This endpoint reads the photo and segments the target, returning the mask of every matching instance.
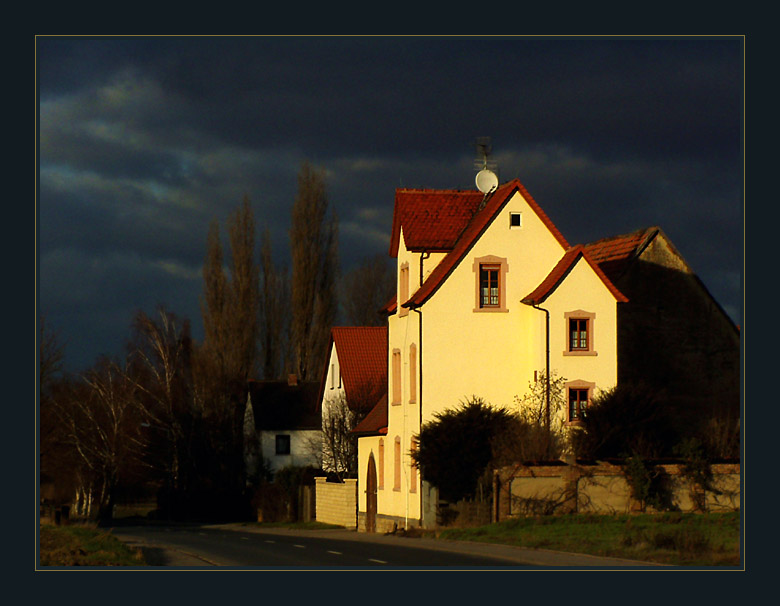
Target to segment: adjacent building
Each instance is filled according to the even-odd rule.
[[[300,382],[295,375],[290,375],[287,381],[249,381],[247,402],[244,418],[244,435],[246,470],[249,480],[265,472],[273,474],[283,467],[296,466],[320,466],[321,436],[321,417],[317,399],[320,387],[319,382]]]

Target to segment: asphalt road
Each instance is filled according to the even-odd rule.
[[[495,545],[369,534],[343,530],[318,530],[310,531],[262,528],[235,524],[221,525],[121,526],[112,529],[113,534],[131,546],[142,548],[149,565],[194,568],[214,566],[241,568],[315,568],[319,569],[340,568],[359,569],[388,568],[422,568],[505,569],[509,567],[564,566],[572,568],[645,566],[645,563],[582,555]]]

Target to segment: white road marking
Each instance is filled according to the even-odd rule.
[[[297,548],[306,548],[306,546],[304,545],[296,544],[292,545]]]
[[[276,541],[270,540],[265,540],[265,543],[274,544],[275,542]]]
[[[244,540],[249,540],[249,537],[243,537],[242,535],[241,539]]]
[[[342,552],[337,551],[333,551],[329,550],[326,552],[331,554],[338,555],[342,555]]]
[[[370,558],[367,560],[369,561],[381,564],[387,564],[387,562],[382,560]]]

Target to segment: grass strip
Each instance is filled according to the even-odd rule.
[[[454,528],[439,532],[439,538],[454,540],[466,540],[514,545],[530,548],[539,548],[676,565],[717,566],[738,566],[740,562],[740,520],[738,512],[723,513],[691,514],[583,515],[518,518],[475,528]]]
[[[132,550],[110,533],[90,526],[58,526],[41,524],[40,529],[40,566],[146,566],[141,550]]]

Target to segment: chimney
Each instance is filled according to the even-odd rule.
[[[289,374],[288,377],[288,386],[297,386],[298,384],[297,374]]]

